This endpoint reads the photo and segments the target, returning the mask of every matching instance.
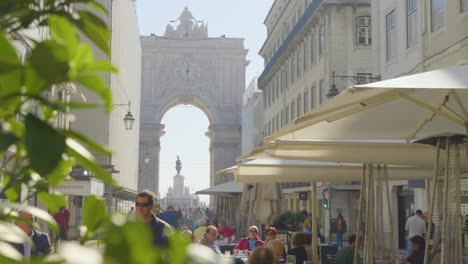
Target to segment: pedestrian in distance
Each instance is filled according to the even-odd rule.
[[[70,216],[69,210],[64,207],[61,207],[58,212],[56,212],[53,216],[53,217],[57,223],[60,229],[59,239],[62,240],[67,240],[67,233],[69,228],[69,224]]]
[[[336,225],[336,233],[337,245],[340,249],[342,247],[343,239],[343,234],[346,233],[347,229],[347,224],[344,218],[341,213],[338,213],[335,223]]]
[[[405,229],[408,233],[407,249],[407,253],[409,257],[410,256],[412,252],[412,245],[410,239],[415,236],[420,236],[424,238],[425,237],[426,229],[426,223],[423,217],[422,211],[418,209],[417,211],[416,209],[416,214],[408,218],[407,223],[406,221]]]

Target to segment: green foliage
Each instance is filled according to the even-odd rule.
[[[303,213],[299,212],[294,213],[294,212],[287,211],[277,217],[273,222],[273,226],[274,226],[279,229],[283,230],[296,231],[296,230],[301,232],[303,223],[306,217]]]
[[[66,87],[67,91],[78,92],[76,84],[100,96],[105,110],[110,111],[112,107],[112,97],[110,89],[100,76],[118,71],[108,60],[95,60],[91,45],[95,45],[105,54],[110,55],[110,31],[105,20],[107,10],[94,0],[1,0],[0,6],[0,190],[11,203],[0,205],[0,263],[26,263],[10,243],[31,242],[21,229],[11,223],[19,219],[17,211],[22,210],[30,213],[45,223],[58,235],[59,229],[51,214],[67,205],[67,200],[61,193],[50,191],[56,186],[70,179],[69,173],[74,165],[79,165],[107,184],[115,184],[111,175],[97,163],[92,153],[111,155],[109,150],[93,140],[74,131],[55,127],[54,122],[59,114],[67,114],[70,109],[80,109],[100,106],[80,101],[63,101],[50,98],[51,90]],[[154,248],[152,234],[147,224],[121,214],[108,215],[104,200],[94,196],[87,196],[83,204],[83,224],[80,228],[80,243],[63,243],[52,256],[33,258],[27,263],[169,263],[180,264],[189,263],[186,248],[189,242],[185,235],[177,233],[169,237],[169,249]],[[37,27],[47,27],[51,33],[46,39],[35,39],[24,32]],[[48,210],[25,205],[31,197],[36,197]],[[21,56],[17,45],[27,49]],[[101,249],[97,249],[98,245],[88,242],[98,239]],[[80,36],[87,37],[87,43],[81,42]]]

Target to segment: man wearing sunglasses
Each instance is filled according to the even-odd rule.
[[[152,213],[155,198],[155,194],[148,190],[144,190],[137,194],[135,205],[136,211],[136,216],[140,219],[149,224],[150,227],[153,231],[153,243],[158,246],[168,246],[168,239],[166,235],[167,233],[171,233],[172,229],[169,224],[158,218]]]

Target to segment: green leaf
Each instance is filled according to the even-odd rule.
[[[85,71],[96,72],[118,72],[118,69],[108,61],[103,60],[99,60],[88,64],[88,65],[85,66],[83,70]]]
[[[114,214],[111,219],[112,223],[104,238],[105,245],[106,245],[104,253],[106,259],[110,260],[109,263],[136,263],[145,264],[160,263],[157,258],[160,253],[153,246],[152,241],[153,233],[146,223],[138,222],[125,222],[125,217],[120,214]]]
[[[1,241],[0,242],[0,263],[8,263],[12,264],[17,263],[22,263],[23,256],[9,243]],[[6,236],[10,234],[8,234],[2,233],[4,234],[1,234]]]
[[[48,209],[53,213],[57,212],[61,207],[66,207],[67,205],[67,201],[64,195],[60,194],[50,193],[45,192],[41,192],[37,194],[37,196],[41,202],[42,203],[47,206]]]
[[[71,130],[66,130],[68,131],[64,131],[65,135],[88,147],[90,149],[96,152],[101,153],[106,155],[110,155],[112,154],[110,150],[103,146],[99,143],[75,131]]]
[[[31,114],[27,114],[25,122],[26,133],[25,136],[25,142],[26,148],[30,161],[30,166],[37,171],[40,175],[44,176],[53,171],[58,165],[65,150],[65,137],[49,125]]]
[[[103,100],[105,104],[105,109],[109,112],[112,108],[112,97],[110,88],[107,85],[99,76],[95,75],[85,74],[84,74],[77,76],[77,77],[76,81],[86,87],[93,91],[99,95],[100,95]]]
[[[20,59],[17,54],[15,49],[9,39],[5,36],[3,32],[0,32],[0,98],[7,97],[11,94],[15,94],[20,92],[21,86],[21,78],[22,72],[20,67],[21,63]],[[16,97],[8,100],[2,100],[0,113],[10,113],[14,111],[17,107],[20,102],[20,98]]]
[[[4,193],[10,202],[16,202],[20,200],[21,190],[21,182],[15,180],[10,178],[9,180],[13,182],[8,182],[9,185],[8,188],[3,190]]]
[[[91,196],[87,196],[84,202],[83,209],[83,223],[87,228],[89,232],[94,232],[101,227],[104,222],[105,224],[106,214],[106,210],[104,201],[100,198],[96,196],[92,195]]]
[[[48,40],[41,42],[32,50],[31,55],[29,60],[30,64],[33,68],[37,74],[39,78],[46,81],[50,84],[65,82],[69,80],[68,75],[70,67],[69,66],[69,55],[66,50],[64,46],[53,40]],[[43,63],[47,62],[47,66]]]
[[[87,65],[92,63],[93,61],[93,54],[91,46],[85,43],[84,44],[80,44],[77,48],[76,52],[73,56],[71,63],[71,66],[74,71],[79,72]]]
[[[114,180],[107,170],[106,170],[101,166],[96,163],[94,158],[92,154],[79,143],[71,138],[66,139],[67,147],[67,153],[74,158],[75,158],[76,162],[89,171],[91,171],[95,177],[101,180],[107,184],[114,185],[116,184]]]
[[[69,160],[61,159],[58,165],[53,171],[46,175],[46,178],[49,184],[53,186],[56,186],[64,182],[71,170],[75,163],[75,161],[73,160]]]
[[[22,69],[22,65],[20,64],[15,64],[10,62],[0,61],[0,75],[14,71],[20,70]]]
[[[10,211],[7,209],[21,210],[29,213],[39,219],[43,221],[57,233],[59,232],[59,228],[55,220],[54,219],[48,212],[37,207],[31,206],[25,206],[24,204],[14,203],[10,203],[8,204],[4,203],[0,203],[0,210],[1,212]]]
[[[56,15],[52,15],[48,18],[48,22],[52,37],[56,39],[58,43],[67,48],[72,55],[75,51],[79,43],[79,37],[76,31],[74,26],[65,18]]]
[[[8,149],[11,145],[16,143],[18,140],[18,139],[15,135],[11,133],[7,133],[0,131],[0,153]]]
[[[110,31],[107,24],[100,18],[94,14],[88,11],[78,11],[80,18],[77,22],[78,28],[106,54],[110,56]]]

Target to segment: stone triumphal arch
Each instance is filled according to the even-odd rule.
[[[164,135],[164,125],[160,123],[163,115],[174,106],[181,104],[188,104],[193,105],[201,109],[209,119],[210,125],[206,134],[210,139],[210,186],[224,182],[231,179],[219,179],[215,172],[224,168],[234,165],[236,157],[240,154],[241,138],[241,120],[242,94],[244,90],[246,59],[247,50],[243,47],[243,39],[238,38],[216,37],[208,37],[207,25],[203,22],[196,20],[186,7],[179,18],[167,26],[164,36],[151,35],[141,37],[142,50],[142,72],[140,136],[139,190],[144,188],[157,192],[159,191],[159,163],[160,137]],[[148,153],[151,157],[151,162],[145,164],[143,157]],[[165,175],[166,178],[174,175]]]

